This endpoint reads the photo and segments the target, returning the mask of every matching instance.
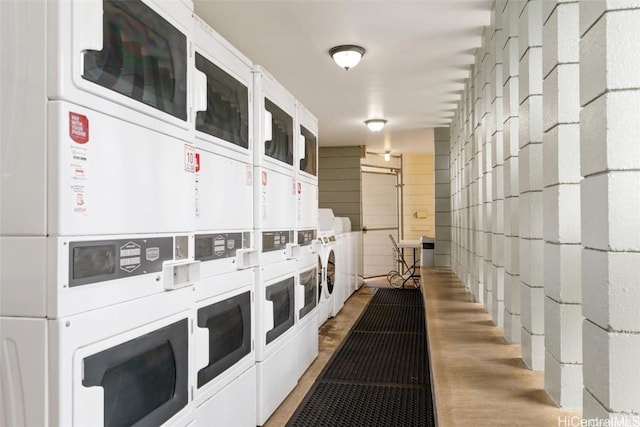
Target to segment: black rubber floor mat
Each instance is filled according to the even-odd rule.
[[[344,342],[339,351],[339,356],[334,358],[320,376],[320,380],[347,381],[374,384],[386,383],[395,385],[400,384],[410,385],[429,384],[429,371],[426,340],[424,334],[406,333],[384,333],[352,331],[348,339]]]
[[[431,404],[432,400],[429,387],[403,387],[379,386],[325,382],[321,382],[316,384],[286,426],[297,427],[388,427],[394,426],[411,427],[427,427],[434,426],[434,416]]]
[[[386,304],[407,306],[412,305],[423,305],[422,294],[418,289],[385,289],[381,288],[376,291],[370,302],[370,305]]]
[[[423,307],[416,305],[405,306],[399,305],[370,305],[359,319],[352,329],[356,331],[400,332],[425,333],[425,316]]]

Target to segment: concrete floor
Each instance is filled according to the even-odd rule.
[[[544,373],[527,370],[520,357],[520,346],[507,343],[502,336],[502,329],[493,325],[490,315],[483,311],[482,304],[474,303],[471,295],[450,269],[430,269],[423,275],[424,293],[426,300],[428,331],[438,423],[441,427],[476,426],[545,426],[572,425],[570,421],[558,423],[581,414],[558,409],[544,392]],[[376,286],[385,286],[385,279],[371,281],[351,296],[338,316],[328,320],[320,329],[319,340],[319,356],[301,378],[297,386],[266,423],[265,427],[283,427],[295,411],[334,352],[368,303]]]

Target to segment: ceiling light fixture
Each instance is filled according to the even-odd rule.
[[[367,126],[370,131],[374,132],[378,132],[383,129],[387,121],[383,119],[369,119],[364,122]]]
[[[389,160],[390,162],[390,151],[386,151],[384,155],[384,160],[388,162]]]
[[[355,45],[341,45],[333,47],[329,51],[329,53],[338,66],[347,70],[356,66],[364,55],[366,51],[363,47]]]

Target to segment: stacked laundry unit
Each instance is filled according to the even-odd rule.
[[[294,119],[296,111],[294,97],[261,67],[255,66],[254,71],[254,223],[259,259],[256,278],[256,309],[257,317],[256,340],[257,390],[257,424],[262,425],[295,386],[299,377],[297,365],[295,285],[298,273],[297,257],[299,250],[294,238],[296,219],[296,181],[294,163]]]
[[[206,80],[206,110],[197,113],[195,124],[196,134],[196,215],[195,258],[201,262],[201,279],[196,285],[194,353],[195,425],[210,426],[214,422],[219,425],[240,426],[254,425],[256,418],[256,376],[254,343],[255,331],[255,269],[258,259],[254,249],[253,220],[253,150],[252,142],[253,116],[251,97],[253,86],[252,63],[205,23],[195,17],[195,64],[197,77]]]
[[[194,258],[195,149],[190,121],[191,93],[199,90],[193,77],[193,58],[189,56],[193,21],[189,2],[146,2],[1,2],[0,15],[16,24],[2,27],[3,54],[13,59],[3,64],[2,99],[13,107],[2,110],[2,148],[3,158],[2,183],[0,342],[2,353],[0,372],[0,412],[3,425],[187,425],[193,418],[191,364],[193,285],[199,278],[199,263]]]
[[[296,259],[297,263],[296,306],[297,323],[296,344],[298,360],[298,376],[302,375],[318,355],[318,284],[321,271],[318,267],[318,251],[319,245],[317,241],[318,219],[318,180],[317,176],[318,166],[318,121],[298,100],[296,107],[296,173],[297,177],[296,188],[296,241],[299,247],[299,255]]]

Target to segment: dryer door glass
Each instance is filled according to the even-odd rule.
[[[207,111],[197,112],[196,129],[203,132],[244,148],[249,148],[249,134],[248,88],[198,53],[196,53],[196,68],[207,75]]]
[[[271,113],[272,119],[272,139],[265,141],[265,154],[270,157],[293,166],[293,118],[285,112],[270,100],[265,97],[265,109]]]
[[[103,387],[104,426],[141,425],[161,425],[182,409],[188,402],[188,320],[184,319],[170,325],[89,356],[83,359],[84,374],[82,382],[83,387]]]
[[[103,0],[103,49],[99,51],[85,51],[84,56],[84,71],[82,77],[99,85],[186,121],[187,119],[187,37],[140,0],[128,1],[119,1]]]
[[[305,172],[316,177],[317,173],[317,137],[303,126],[300,126],[300,130],[301,134],[305,137],[305,157],[300,159],[300,163],[299,166],[300,170]]]
[[[235,364],[251,351],[251,293],[249,291],[199,309],[197,316],[198,327],[209,329],[209,364],[198,372],[198,387],[201,387]]]
[[[336,262],[335,258],[335,254],[333,250],[330,251],[327,262],[326,271],[326,282],[328,294],[332,295],[335,283],[336,274],[335,269]]]
[[[266,333],[266,344],[268,344],[283,334],[294,325],[294,312],[295,308],[294,289],[294,276],[266,287],[266,299],[273,302],[273,323],[274,327]]]
[[[299,311],[299,319],[301,319],[316,307],[317,299],[317,270],[315,267],[310,270],[300,273],[299,277],[300,281],[300,285],[304,287],[304,306]]]

